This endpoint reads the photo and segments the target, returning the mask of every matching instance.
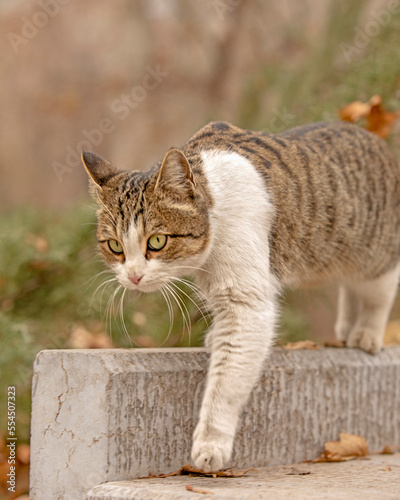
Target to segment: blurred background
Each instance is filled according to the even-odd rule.
[[[17,423],[20,442],[28,443],[32,363],[38,351],[46,348],[188,346],[200,345],[207,321],[193,304],[190,288],[182,289],[180,305],[174,304],[174,320],[171,329],[168,308],[162,296],[125,297],[123,305],[114,289],[95,250],[95,207],[87,195],[87,180],[79,159],[81,149],[92,150],[124,169],[147,169],[172,146],[181,146],[192,134],[210,120],[227,120],[241,127],[276,133],[307,122],[339,119],[339,110],[355,101],[365,102],[378,94],[389,113],[400,109],[400,0],[205,0],[201,2],[193,0],[85,0],[0,0],[0,315],[1,435],[6,435],[6,386],[17,386]],[[337,293],[332,289],[288,292],[282,299],[281,342],[308,338],[322,342],[332,337]],[[396,153],[400,156],[400,126],[394,121],[387,139]],[[392,318],[400,316],[400,308],[396,304]],[[188,319],[183,321],[181,308]]]

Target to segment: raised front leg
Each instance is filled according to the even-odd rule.
[[[206,471],[216,471],[222,468],[229,460],[232,450],[238,419],[252,389],[258,379],[263,363],[271,346],[274,334],[275,318],[274,300],[256,300],[252,303],[246,296],[245,300],[228,293],[216,298],[218,306],[214,319],[214,326],[208,334],[207,344],[212,349],[207,381],[198,423],[194,433],[192,453],[192,459],[197,467]]]

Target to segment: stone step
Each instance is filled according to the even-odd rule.
[[[162,479],[144,479],[107,483],[94,487],[87,495],[87,500],[196,500],[195,492],[187,490],[187,486],[204,493],[196,498],[215,500],[384,500],[398,500],[400,496],[400,453],[393,455],[374,455],[362,460],[338,463],[297,464],[293,466],[275,466],[251,470],[242,478],[217,478],[180,476]]]
[[[118,350],[65,350],[41,351],[35,360],[32,399],[31,474],[31,500],[55,499],[72,500],[83,499],[91,488],[101,483],[119,481],[176,470],[190,461],[191,436],[198,416],[205,379],[208,356],[204,349],[122,349]],[[263,373],[242,414],[231,462],[232,466],[243,468],[295,463],[318,456],[325,441],[336,440],[340,432],[359,434],[366,438],[371,450],[380,450],[387,444],[400,446],[400,347],[391,347],[374,356],[355,349],[287,350],[276,347],[265,363]]]

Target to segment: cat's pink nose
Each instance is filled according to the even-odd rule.
[[[144,275],[139,276],[135,275],[136,276],[129,276],[128,279],[133,283],[136,285],[138,285],[143,276]]]

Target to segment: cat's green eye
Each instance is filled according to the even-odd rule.
[[[162,234],[156,234],[152,236],[151,236],[148,241],[148,247],[150,250],[157,251],[161,250],[166,244],[167,240],[167,236]]]
[[[117,254],[121,254],[123,253],[123,249],[121,244],[116,240],[109,240],[107,241],[109,249],[114,253]]]

